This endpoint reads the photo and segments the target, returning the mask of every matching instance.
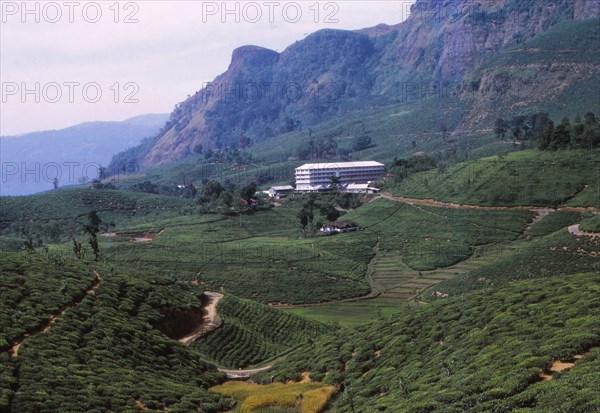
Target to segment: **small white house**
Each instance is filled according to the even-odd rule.
[[[359,225],[351,221],[333,221],[335,222],[330,222],[326,224],[321,228],[321,232],[327,234],[338,233],[351,232],[359,230]]]
[[[273,186],[269,188],[268,193],[271,198],[279,199],[282,198],[286,197],[294,193],[294,189],[291,185],[287,185],[285,186]]]

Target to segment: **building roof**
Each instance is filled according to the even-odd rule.
[[[294,188],[292,186],[288,185],[286,186],[272,186],[268,189],[272,190],[270,189],[277,191],[285,191],[294,190]]]
[[[379,188],[378,188],[371,186],[371,182],[367,183],[363,183],[365,184],[359,183],[360,184],[355,183],[351,183],[346,186],[345,189],[348,190],[370,190],[379,191]]]
[[[381,167],[385,166],[381,163],[373,161],[359,161],[355,162],[337,162],[323,163],[305,164],[295,169],[319,169],[342,168],[365,167]]]

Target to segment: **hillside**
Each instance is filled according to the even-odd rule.
[[[453,164],[445,170],[441,169],[417,173],[398,182],[390,181],[390,190],[394,195],[418,198],[430,198],[442,201],[478,205],[568,206],[587,206],[600,207],[600,199],[598,193],[600,151],[596,149],[592,151],[580,150],[553,152],[543,152],[535,150],[513,152],[503,156],[494,156]]]
[[[600,393],[589,385],[600,380],[599,325],[600,314],[596,302],[598,291],[598,274],[588,273],[562,277],[550,277],[533,281],[523,281],[406,310],[402,313],[351,332],[343,331],[289,357],[271,371],[260,376],[261,382],[269,382],[273,375],[278,382],[297,378],[301,372],[310,372],[311,379],[338,386],[339,393],[330,411],[347,412],[387,411],[402,412],[548,412],[553,411],[592,412],[596,410]],[[558,367],[557,359],[563,361],[564,371],[554,372]]]
[[[221,396],[205,391],[206,387],[221,382],[225,376],[200,358],[199,354],[184,347],[151,326],[160,318],[160,306],[199,306],[202,289],[190,289],[187,284],[135,271],[115,272],[107,268],[92,270],[70,260],[58,262],[38,254],[28,257],[21,254],[3,253],[0,258],[2,286],[0,312],[0,349],[0,411],[5,413],[48,411],[133,411],[138,403],[157,411],[169,405],[170,411],[183,413],[199,408],[211,412],[224,410],[231,403]]]
[[[130,147],[139,145],[143,138],[155,135],[169,118],[166,114],[152,114],[139,116],[120,122],[89,122],[58,130],[28,133],[20,136],[0,136],[2,168],[2,188],[0,192],[2,196],[26,195],[53,189],[53,178],[59,173],[59,186],[80,184],[79,179],[84,176],[91,180],[97,178],[99,166],[107,167],[113,155]],[[7,164],[15,165],[16,170],[8,166]],[[26,174],[23,169],[35,172]],[[59,166],[51,168],[50,164]]]
[[[177,106],[165,128],[150,142],[115,159],[121,162],[135,161],[149,167],[228,146],[269,141],[277,146],[280,135],[301,130],[310,136],[307,129],[318,131],[323,123],[334,119],[339,122],[368,107],[375,116],[390,105],[401,105],[408,109],[432,99],[437,116],[427,124],[438,133],[443,126],[460,139],[467,139],[465,129],[472,134],[490,129],[495,110],[508,106],[527,112],[538,105],[556,115],[574,95],[587,110],[599,110],[592,89],[581,87],[585,82],[593,86],[598,73],[597,38],[597,18],[600,8],[593,1],[577,0],[487,1],[472,5],[466,0],[418,0],[408,20],[396,26],[355,31],[327,30],[316,32],[279,53],[255,46],[244,46],[234,50],[229,69],[208,86]],[[507,67],[505,56],[519,51],[521,46],[527,51],[533,48],[526,43],[530,39],[542,52],[526,54],[532,63]],[[572,41],[570,50],[561,52],[558,48],[563,43],[552,40],[565,34]],[[446,124],[447,113],[457,111],[462,125]],[[549,52],[553,58],[552,62],[542,61]],[[575,41],[572,36],[585,38],[585,42]],[[552,29],[556,33],[542,37]],[[268,85],[267,91],[256,85]],[[403,133],[417,133],[410,128]],[[587,52],[592,44],[592,54]]]

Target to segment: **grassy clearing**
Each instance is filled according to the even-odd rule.
[[[240,413],[251,412],[266,412],[273,408],[280,409],[285,409],[291,413],[320,413],[334,393],[334,387],[319,383],[276,383],[265,385],[235,381],[230,381],[218,386],[210,387],[210,391],[227,395],[232,397],[239,402],[239,406],[235,411]]]
[[[355,327],[364,324],[373,322],[389,316],[400,311],[408,305],[395,299],[384,299],[378,298],[346,302],[336,302],[313,306],[290,308],[283,308],[284,311],[309,318],[318,321],[326,323],[334,323],[346,327]]]

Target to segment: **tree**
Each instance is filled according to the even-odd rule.
[[[82,244],[78,242],[75,238],[76,237],[72,237],[72,246],[73,252],[76,258],[78,259],[82,259],[84,255],[83,251]]]
[[[240,197],[245,200],[249,203],[255,195],[257,190],[257,184],[254,182],[244,187],[240,190]]]
[[[336,209],[334,205],[328,203],[321,206],[320,211],[321,215],[325,216],[329,222],[335,221],[340,217],[341,213]]]
[[[332,175],[329,179],[330,179],[330,188],[334,190],[338,190],[341,186],[341,182],[340,178],[336,175]]]
[[[35,253],[35,249],[32,235],[30,231],[28,230],[23,229],[22,232],[23,236],[26,238],[23,244],[24,249],[27,253],[31,254]]]
[[[232,204],[234,199],[232,193],[228,191],[223,191],[220,195],[218,199],[219,203],[227,207],[231,207]]]
[[[213,180],[209,180],[204,183],[202,190],[202,196],[208,200],[217,199],[224,190],[223,186],[218,182]]]
[[[576,115],[573,122],[571,129],[571,133],[572,143],[574,146],[581,147],[582,145],[583,136],[585,131],[585,127],[580,116]]]
[[[592,112],[587,112],[584,116],[584,125],[587,127],[593,127],[598,125],[598,120],[594,113]]]
[[[498,138],[504,140],[505,138],[506,133],[508,130],[508,123],[502,118],[498,118],[495,123],[494,127],[494,131],[497,137]]]
[[[556,128],[554,134],[554,139],[551,145],[553,150],[561,149],[565,149],[569,147],[571,142],[570,126],[570,122],[567,116],[561,122]]]
[[[100,231],[99,227],[102,222],[95,210],[93,210],[88,213],[88,224],[84,225],[84,230],[89,236],[88,242],[93,252],[95,257],[95,261],[98,261],[100,254],[98,242],[97,237],[98,232]]]
[[[600,146],[600,126],[598,120],[595,114],[591,112],[587,112],[584,116],[584,130],[581,143],[583,147],[588,148],[592,148]]]
[[[191,199],[195,197],[197,195],[197,191],[196,187],[192,184],[191,183],[188,185],[186,185],[183,191],[183,197],[187,199]]]
[[[538,138],[538,148],[541,150],[549,150],[550,146],[554,139],[554,124],[550,119],[546,125],[543,131]]]
[[[298,213],[297,216],[300,222],[301,227],[304,229],[308,226],[313,223],[314,215],[314,209],[316,206],[316,196],[313,194],[311,194],[306,202],[303,203],[302,208]]]
[[[59,185],[59,181],[57,177],[55,177],[53,181],[53,189],[58,189]]]
[[[528,129],[525,123],[525,117],[523,116],[517,116],[512,119],[510,126],[510,128],[514,138],[517,140],[521,140],[524,135],[526,134],[526,130]]]

